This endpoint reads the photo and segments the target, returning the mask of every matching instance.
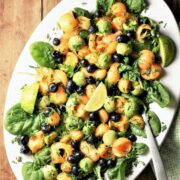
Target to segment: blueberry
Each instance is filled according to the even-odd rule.
[[[26,145],[22,145],[20,148],[20,153],[26,154],[29,153],[30,150],[28,146]]]
[[[53,41],[53,45],[58,46],[60,43],[60,39],[56,38],[54,38]]]
[[[52,57],[56,59],[57,59],[61,56],[59,51],[54,50],[53,52],[52,50]]]
[[[76,163],[76,160],[74,156],[72,155],[71,155],[67,157],[68,162],[72,163]]]
[[[127,138],[131,141],[134,142],[138,139],[137,138],[134,134],[129,134]]]
[[[71,173],[75,175],[76,177],[79,173],[79,167],[77,165],[73,165],[71,169]]]
[[[101,123],[100,122],[99,120],[94,120],[96,121],[90,121],[91,123],[92,124],[96,127],[97,126]]]
[[[88,73],[92,73],[96,71],[97,67],[95,66],[97,65],[91,64],[87,66],[87,71]]]
[[[91,25],[88,30],[89,33],[92,34],[96,33],[98,30],[96,26],[97,25]]]
[[[64,62],[65,58],[65,56],[64,55],[60,55],[56,60],[57,63],[60,64]]]
[[[87,138],[87,142],[90,144],[96,144],[98,141],[97,137],[93,136],[95,135],[91,135]]]
[[[113,121],[118,122],[120,118],[120,114],[114,112],[110,114],[110,119]]]
[[[83,88],[85,87],[81,86],[77,88],[77,93],[79,94],[83,94],[85,89]]]
[[[98,10],[94,13],[94,17],[97,17],[98,18],[102,16],[102,12]]]
[[[77,141],[73,141],[72,140],[71,145],[74,150],[78,150],[79,148],[79,142]]]
[[[96,83],[96,81],[91,75],[88,79],[87,77],[87,82],[88,84],[92,84]]]
[[[75,91],[76,87],[76,85],[73,81],[73,80],[70,79],[67,84],[67,89],[69,93],[73,93]]]
[[[129,41],[129,37],[127,36],[128,35],[122,34],[118,36],[117,39],[118,43],[127,43]]]
[[[74,156],[76,160],[76,162],[80,161],[83,157],[83,154],[79,151],[78,151],[74,153]]]
[[[134,39],[135,38],[135,34],[134,31],[130,31],[126,34],[129,38],[130,39]]]
[[[99,119],[99,116],[97,111],[89,113],[89,119],[90,121],[94,121]]]
[[[107,159],[107,164],[108,168],[111,168],[115,166],[116,164],[116,160],[114,159],[109,159],[108,161]]]
[[[47,134],[51,132],[52,130],[52,126],[51,126],[48,124],[43,124],[41,128],[44,133]]]
[[[50,92],[56,92],[58,89],[58,85],[54,83],[50,83],[48,88]]]
[[[89,64],[87,60],[84,59],[80,61],[81,66],[83,67],[87,67]]]
[[[124,57],[121,55],[117,53],[114,53],[112,56],[113,61],[116,62],[120,63],[123,59]]]
[[[47,118],[48,117],[52,110],[50,107],[47,107],[44,112],[44,114]]]
[[[25,144],[26,146],[29,140],[29,136],[27,135],[22,135],[21,137],[20,135],[19,141],[21,144],[25,146]]]
[[[117,94],[119,91],[118,87],[115,85],[113,86],[112,87],[108,89],[108,95],[112,96],[117,95]]]
[[[99,165],[104,168],[107,167],[107,161],[104,159],[100,159],[99,161]]]
[[[60,104],[59,103],[58,108],[61,112],[65,112],[66,110],[66,109],[65,105]]]

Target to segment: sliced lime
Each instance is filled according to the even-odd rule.
[[[35,83],[31,84],[27,86],[25,86],[22,90],[20,102],[21,104],[21,108],[26,112],[31,114],[33,113],[36,100],[38,92],[39,86],[39,84],[38,83]]]
[[[167,67],[173,60],[175,55],[175,45],[173,41],[167,36],[163,35],[160,35],[159,39],[160,53],[162,61],[162,65],[163,67]]]
[[[85,107],[85,110],[91,112],[92,112],[96,111],[102,107],[107,96],[107,90],[105,84],[104,84],[101,82],[97,88],[95,90],[93,94],[87,103]]]

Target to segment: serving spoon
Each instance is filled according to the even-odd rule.
[[[151,130],[148,120],[147,116],[144,114],[143,113],[143,118],[146,124],[145,127],[146,132],[147,136],[148,144],[150,151],[151,155],[154,168],[154,170],[157,180],[168,180],[161,157],[158,149],[158,146],[154,137]]]

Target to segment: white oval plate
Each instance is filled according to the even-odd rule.
[[[53,28],[57,26],[58,19],[61,15],[69,10],[71,10],[75,7],[80,7],[90,10],[88,11],[95,10],[96,0],[64,0],[56,6],[45,18],[39,25],[30,38],[22,52],[17,63],[12,76],[8,89],[5,107],[5,114],[9,108],[19,101],[21,87],[25,84],[27,84],[33,81],[33,76],[28,75],[27,73],[32,73],[34,72],[32,68],[28,68],[30,64],[36,66],[36,63],[32,59],[29,52],[29,47],[32,42],[42,40],[47,41],[47,34],[54,34]],[[163,0],[149,0],[150,5],[148,9],[144,14],[149,17],[150,17],[158,22],[163,21],[166,25],[165,29],[161,24],[161,32],[171,37],[175,43],[177,48],[177,52],[176,57],[174,61],[170,66],[165,69],[165,75],[162,79],[163,84],[169,89],[173,96],[171,106],[167,108],[161,109],[158,105],[154,104],[150,107],[157,113],[161,120],[167,125],[167,129],[158,136],[157,141],[161,145],[166,136],[172,122],[175,113],[179,98],[180,87],[179,82],[180,73],[179,69],[180,65],[180,37],[179,30],[173,15],[168,7]],[[11,135],[4,129],[4,139],[7,156],[12,169],[17,179],[20,180],[22,179],[21,171],[22,163],[13,163],[17,156],[21,156],[24,162],[32,159],[26,156],[19,153],[19,148],[17,144],[18,143],[12,144],[12,139],[15,137]],[[145,166],[143,163],[139,163],[137,167],[134,168],[132,175],[127,178],[127,179],[131,180],[136,178],[150,161],[150,153],[145,156],[139,157],[139,160],[144,162]],[[145,142],[146,144],[146,140],[139,138],[138,141]],[[62,35],[60,31],[58,35]],[[53,36],[57,37],[57,34]]]

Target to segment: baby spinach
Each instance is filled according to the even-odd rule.
[[[130,12],[137,14],[140,14],[146,7],[147,9],[147,1],[145,0],[126,0],[124,1]]]
[[[23,164],[22,171],[23,179],[26,180],[42,180],[44,179],[43,172],[42,173],[41,169],[37,168],[33,162],[27,162]]]
[[[163,85],[158,81],[153,81],[151,85],[148,86],[150,87],[147,87],[148,96],[147,97],[150,101],[158,103],[160,106],[160,107],[164,108],[164,107],[168,106],[168,105],[170,102],[170,95],[169,93]]]
[[[14,135],[19,135],[26,134],[28,135],[41,128],[41,124],[44,123],[45,119],[43,115],[44,114],[39,114],[35,116],[36,115],[30,115],[24,111],[21,107],[20,103],[17,104],[13,106],[13,107],[9,109],[6,115],[5,123],[5,127],[8,132]]]
[[[84,16],[90,18],[91,16],[91,15],[87,10],[80,8],[74,8],[75,15],[78,16]]]
[[[51,159],[50,154],[50,149],[47,147],[44,148],[40,151],[34,155],[33,160],[34,160],[34,164],[35,166],[40,168],[45,165],[50,163]]]
[[[152,130],[154,136],[158,136],[161,131],[161,123],[159,117],[152,111],[150,111],[147,113],[150,126]]]
[[[130,158],[119,158],[117,161],[116,166],[107,170],[107,174],[109,179],[116,180],[116,179],[120,180],[124,180],[125,179],[125,175],[126,169],[129,165],[130,164],[132,164],[132,159]]]
[[[135,143],[133,146],[133,148],[132,153],[136,155],[143,155],[147,154],[147,153],[149,149],[147,145],[143,143]]]
[[[102,11],[104,13],[108,13],[112,5],[114,4],[115,0],[97,0],[96,5],[98,10]]]
[[[52,53],[53,47],[48,43],[40,41],[39,41],[32,43],[30,47],[30,51],[31,55],[36,62],[41,66],[47,67],[50,68],[54,68],[55,66],[55,61],[53,57],[52,58]]]
[[[137,135],[138,136],[142,136],[140,137],[146,138],[147,137],[146,134],[145,130],[140,128],[140,126],[136,124],[130,124],[130,128],[133,134]]]

